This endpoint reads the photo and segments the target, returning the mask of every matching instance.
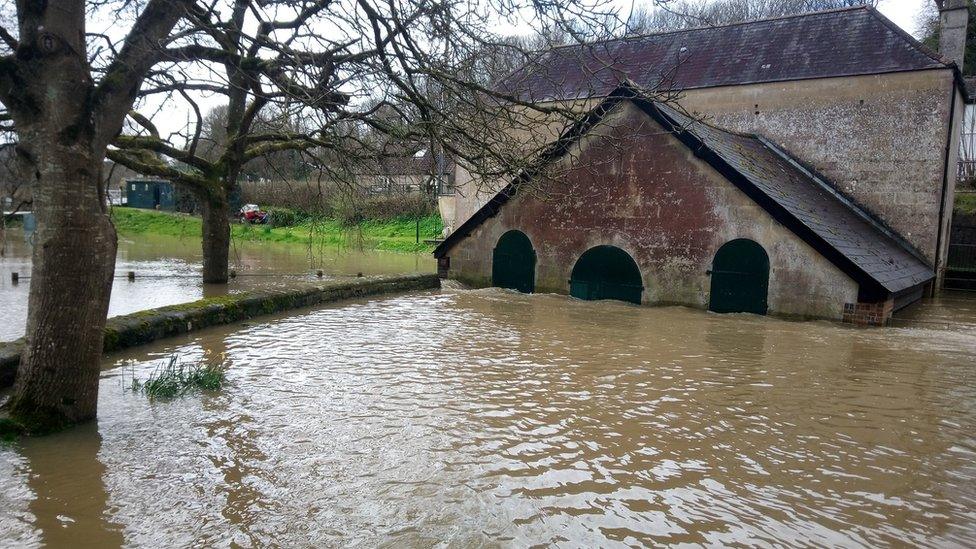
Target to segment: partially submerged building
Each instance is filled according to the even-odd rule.
[[[639,303],[685,304],[725,312],[742,311],[880,324],[936,286],[944,266],[965,87],[955,61],[931,52],[869,6],[738,24],[680,31],[552,51],[502,84],[534,102],[591,100],[588,117],[567,130],[532,169],[489,193],[478,193],[459,178],[453,232],[435,252],[442,274],[478,285],[492,284],[527,291],[565,292],[586,299],[614,298]],[[966,18],[965,3],[949,2],[942,21]],[[657,103],[641,91],[680,91],[673,102]]]

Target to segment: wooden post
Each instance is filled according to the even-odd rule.
[[[136,274],[134,271],[130,271],[127,273],[127,277],[130,282],[135,280],[136,276]]]
[[[13,285],[17,285],[19,282],[19,273],[17,272],[12,272],[11,275],[11,281]]]

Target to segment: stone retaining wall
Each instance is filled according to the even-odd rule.
[[[271,314],[293,309],[361,297],[440,288],[440,281],[435,274],[422,275],[370,277],[321,283],[291,289],[240,293],[217,297],[109,318],[105,328],[104,351],[110,352],[149,343],[159,339],[175,336],[212,326],[228,324],[257,316]],[[13,384],[24,342],[23,338],[9,343],[0,343],[0,387],[7,387]]]

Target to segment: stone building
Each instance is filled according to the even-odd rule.
[[[469,189],[459,173],[453,232],[435,252],[443,274],[480,285],[496,284],[525,290],[563,292],[586,298],[613,297],[643,303],[675,303],[716,309],[884,323],[892,313],[936,287],[944,266],[965,90],[956,62],[930,51],[869,6],[667,33],[552,50],[536,63],[511,76],[502,86],[535,102],[587,100],[593,110],[584,121],[569,129],[538,162],[537,169],[485,193]],[[964,3],[947,2],[943,23],[966,17]],[[677,92],[674,100],[660,105],[640,90]],[[546,188],[560,190],[546,199]]]

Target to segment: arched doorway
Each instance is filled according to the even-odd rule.
[[[492,278],[493,286],[512,289],[525,293],[532,293],[534,289],[536,256],[535,252],[528,237],[519,230],[511,230],[501,236],[493,252]]]
[[[769,271],[769,258],[762,246],[752,240],[744,239],[736,239],[726,243],[716,253],[712,264],[709,310],[721,313],[743,312],[765,315],[768,309],[767,302]]]
[[[608,299],[625,301],[640,304],[643,287],[639,268],[631,256],[621,249],[613,246],[597,246],[585,252],[579,259],[573,269],[570,284],[570,295],[585,300],[601,300]]]

